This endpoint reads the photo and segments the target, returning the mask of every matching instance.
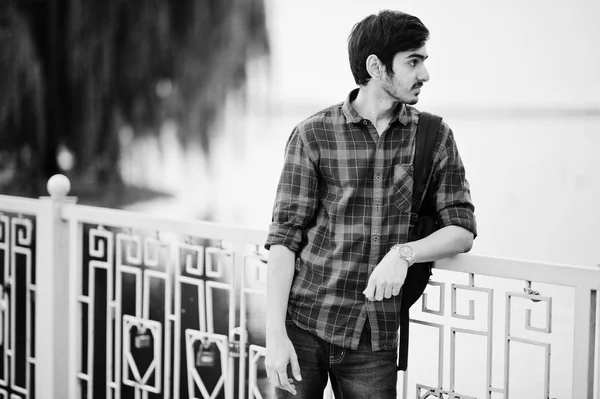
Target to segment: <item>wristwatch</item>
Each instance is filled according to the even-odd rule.
[[[412,266],[415,262],[415,252],[413,248],[410,244],[397,244],[392,247],[396,252],[399,258],[406,260],[408,264],[408,266]]]

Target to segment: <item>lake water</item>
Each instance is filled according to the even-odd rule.
[[[441,113],[453,129],[467,172],[479,226],[479,234],[472,252],[486,255],[589,266],[600,264],[599,231],[600,209],[597,205],[600,194],[600,116],[557,115],[550,114],[527,116],[517,113],[494,116],[464,113]],[[163,204],[176,204],[160,211],[174,216],[191,217],[207,216],[216,221],[264,229],[268,227],[275,190],[283,159],[284,145],[294,125],[314,110],[304,109],[283,111],[255,110],[254,115],[237,117],[223,125],[225,133],[217,137],[210,159],[205,159],[199,150],[189,147],[187,155],[178,148],[174,136],[174,126],[166,126],[158,144],[148,141],[138,144],[130,150],[123,167],[126,179],[174,192],[177,197]],[[137,204],[136,209],[152,209],[153,204]]]

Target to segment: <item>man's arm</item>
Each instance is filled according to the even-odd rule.
[[[288,362],[296,380],[301,381],[300,370],[295,350],[287,334],[285,323],[288,302],[295,269],[295,257],[301,246],[303,238],[303,231],[313,218],[318,207],[318,179],[316,167],[310,155],[310,150],[304,141],[302,135],[303,129],[296,127],[287,143],[284,165],[278,186],[272,220],[265,247],[270,250],[267,267],[267,286],[266,367],[268,377],[274,386],[296,394],[292,378],[288,379],[287,368]]]
[[[443,227],[425,238],[409,243],[413,248],[415,256],[415,262],[435,261],[471,250],[476,233],[476,223],[474,213],[474,208],[471,201],[469,185],[466,179],[464,166],[458,151],[452,132],[444,122],[441,127],[445,136],[441,145],[434,172],[437,177],[434,197],[439,221]],[[404,282],[408,269],[408,262],[399,258],[395,250],[387,253],[370,276],[367,288],[364,293],[369,300],[381,300],[398,294]]]
[[[410,243],[415,252],[415,263],[435,261],[456,255],[462,253],[470,251],[473,245],[474,238],[474,234],[470,231],[459,226],[449,225],[438,230],[426,237]]]
[[[275,245],[270,248],[267,267],[267,298],[266,331],[267,335],[274,334],[285,333],[285,321],[286,317],[288,300],[294,273],[295,261],[295,254],[285,246],[281,245]]]
[[[473,244],[474,234],[468,230],[458,226],[447,226],[422,239],[409,243],[413,247],[416,263],[424,262],[435,261],[461,253],[469,251]],[[398,294],[406,278],[409,266],[407,261],[399,257],[395,250],[390,250],[384,257],[374,270],[369,279],[368,285],[364,292],[365,296],[370,300],[376,300],[380,301],[384,298],[389,298]]]
[[[267,296],[266,319],[267,363],[267,371],[268,377],[277,388],[284,389],[294,394],[296,393],[294,386],[288,378],[287,371],[287,364],[290,363],[293,375],[299,382],[301,378],[300,368],[294,348],[287,334],[285,324],[288,300],[293,278],[295,265],[295,254],[284,245],[272,245],[270,250],[267,267]]]

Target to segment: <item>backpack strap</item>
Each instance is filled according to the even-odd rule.
[[[421,205],[424,199],[425,190],[431,171],[433,153],[438,131],[442,122],[442,118],[427,112],[421,112],[416,133],[416,143],[414,163],[414,179],[412,207],[411,212],[417,215],[421,213]]]
[[[417,125],[414,163],[412,212],[416,219],[409,235],[409,240],[421,239],[436,230],[436,218],[435,205],[426,195],[425,191],[433,164],[433,155],[435,144],[438,139],[438,131],[441,124],[442,118],[426,112],[421,112],[419,121]],[[433,262],[417,263],[408,269],[407,276],[402,291],[402,300],[400,310],[400,326],[397,370],[407,370],[408,362],[409,336],[409,309],[418,299],[422,294],[428,283]],[[431,184],[427,190],[431,192]]]

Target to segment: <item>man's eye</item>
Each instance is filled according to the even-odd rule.
[[[416,67],[416,60],[411,60],[410,62],[409,60],[409,65],[414,67],[415,65]]]

